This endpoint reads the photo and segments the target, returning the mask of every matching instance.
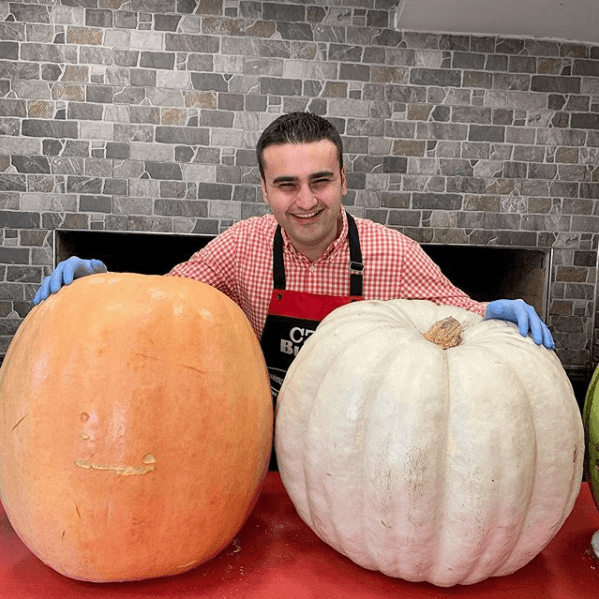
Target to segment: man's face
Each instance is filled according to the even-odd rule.
[[[286,232],[296,250],[305,255],[313,261],[320,257],[328,245],[338,234],[341,221],[340,210],[342,198],[347,192],[345,168],[340,169],[337,147],[329,140],[321,140],[316,142],[293,144],[271,145],[263,150],[264,177],[262,181],[262,191],[265,200],[269,205],[277,221]]]

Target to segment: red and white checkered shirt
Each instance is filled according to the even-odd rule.
[[[273,288],[273,241],[277,223],[272,214],[254,217],[236,223],[194,254],[189,260],[174,267],[169,274],[196,279],[211,285],[227,295],[242,308],[260,339],[267,315]],[[486,304],[474,301],[451,283],[417,243],[399,232],[365,219],[354,217],[358,230],[364,267],[363,276],[363,299],[421,299],[457,306],[484,315]],[[322,255],[315,263],[296,251],[283,230],[284,246],[283,250],[287,289],[316,294],[341,296],[349,294],[350,285],[348,228],[346,214],[342,207],[343,230]]]

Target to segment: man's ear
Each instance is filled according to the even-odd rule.
[[[264,202],[265,201],[268,205],[268,195],[266,189],[266,183],[264,177],[261,177],[261,188]]]
[[[344,197],[347,193],[347,180],[346,167],[344,164],[340,172],[341,181],[342,189],[342,194]]]

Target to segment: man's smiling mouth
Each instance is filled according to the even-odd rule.
[[[292,215],[296,218],[301,219],[307,219],[312,218],[319,214],[324,210],[320,209],[309,213],[295,213]]]

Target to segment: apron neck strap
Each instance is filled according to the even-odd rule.
[[[357,227],[354,218],[348,213],[346,213],[348,224],[348,234],[350,261],[350,295],[356,297],[362,296],[363,268],[361,249]],[[285,290],[286,286],[286,281],[283,254],[283,239],[280,225],[278,225],[275,234],[273,246],[273,280],[275,289]]]
[[[275,289],[285,290],[286,286],[286,281],[283,254],[283,239],[280,225],[278,225],[275,234],[273,248],[273,280]]]
[[[363,292],[362,286],[363,278],[362,279],[364,264],[363,266],[361,249],[357,227],[354,218],[347,212],[350,264],[350,296],[357,297],[362,296]]]

